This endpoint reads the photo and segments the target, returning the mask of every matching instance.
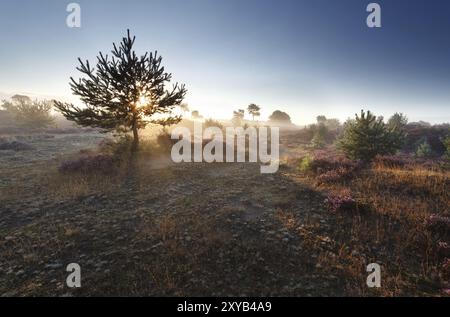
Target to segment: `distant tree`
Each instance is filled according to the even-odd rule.
[[[185,113],[186,113],[190,111],[189,106],[187,103],[181,103],[179,107],[180,107],[181,110]]]
[[[191,112],[191,115],[192,119],[197,120],[197,119],[201,119],[204,117],[200,115],[199,111],[195,110]]]
[[[16,94],[11,97],[11,101],[16,104],[28,104],[32,103],[32,99],[28,96],[24,95]]]
[[[255,118],[260,116],[260,109],[261,109],[258,105],[251,103],[247,108],[248,113],[252,116],[254,122]]]
[[[316,148],[321,148],[325,146],[326,145],[329,131],[325,123],[321,122],[316,125],[315,131],[313,137],[311,141],[312,146]]]
[[[278,123],[291,123],[291,119],[289,115],[286,113],[279,110],[275,110],[269,117],[269,119],[271,122]]]
[[[320,115],[316,117],[317,124],[318,123],[324,123],[324,125],[327,121],[327,120],[326,116],[322,115]]]
[[[185,86],[175,83],[171,89],[166,89],[166,84],[170,83],[173,74],[166,73],[161,63],[163,58],[156,53],[146,53],[138,58],[133,48],[136,37],[131,37],[128,29],[127,36],[123,38],[119,46],[113,43],[112,58],[99,52],[96,67],[91,67],[89,61],[84,62],[79,58],[80,66],[76,69],[86,76],[77,81],[71,77],[70,85],[74,94],[80,97],[86,107],[80,108],[73,105],[61,102],[55,102],[56,108],[69,120],[73,121],[82,126],[98,127],[108,131],[114,130],[120,133],[133,132],[133,148],[137,150],[139,142],[138,130],[143,128],[150,123],[166,125],[178,123],[182,117],[172,115],[173,109],[181,104],[186,93]],[[151,119],[156,114],[162,115],[163,119]]]
[[[329,137],[329,130],[327,126],[328,121],[325,116],[321,115],[316,117],[316,119],[317,123],[309,125],[306,129],[307,132],[309,136],[311,144],[314,148],[321,148],[325,146]]]
[[[340,122],[338,119],[334,118],[329,119],[324,115],[320,115],[316,117],[317,125],[318,125],[322,124],[326,126],[329,130],[338,130],[341,126]],[[312,126],[316,126],[316,125],[312,125]]]
[[[390,128],[394,128],[403,130],[406,126],[408,124],[408,120],[406,116],[402,113],[395,113],[394,115],[390,117],[388,121],[388,125]]]
[[[416,127],[430,127],[432,126],[429,122],[421,121],[423,120],[416,122],[412,122],[408,124],[409,126]]]
[[[446,150],[443,140],[449,135],[450,127],[443,125],[436,125],[428,127],[426,126],[414,124],[409,123],[405,128],[406,136],[404,145],[402,150],[415,153],[418,146],[426,140],[432,149],[433,155],[440,156],[444,154]]]
[[[389,126],[385,124],[381,118],[376,118],[369,110],[366,114],[362,109],[361,116],[355,115],[355,119],[347,121],[344,127],[344,131],[342,136],[338,143],[338,146],[348,157],[368,161],[377,155],[392,154],[402,147],[404,137],[403,132]]]
[[[220,129],[224,129],[224,126],[218,121],[210,118],[210,119],[205,120],[204,125],[205,128],[212,127],[216,127]]]
[[[238,111],[233,111],[233,116],[232,121],[233,125],[238,126],[242,126],[245,114],[245,110],[241,109],[236,110]]]
[[[327,119],[325,123],[328,129],[331,130],[336,131],[341,129],[341,124],[339,120],[340,119],[332,118],[331,119]]]
[[[42,129],[54,124],[54,117],[50,114],[53,107],[53,102],[45,100],[44,101],[32,100],[28,96],[20,95],[13,95],[10,101],[3,101],[2,108],[6,110],[15,120],[21,127],[31,129]]]

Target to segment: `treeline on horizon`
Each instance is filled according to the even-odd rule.
[[[393,154],[398,151],[406,153],[411,153],[419,157],[433,158],[445,155],[448,146],[450,131],[450,124],[446,123],[433,125],[425,121],[409,122],[406,116],[401,113],[396,113],[387,120],[370,112],[363,111],[359,114],[343,123],[337,119],[319,115],[316,119],[316,123],[308,125],[303,128],[298,128],[296,134],[299,140],[313,148],[323,148],[334,143],[350,156],[357,158],[370,158],[373,154],[357,153],[352,149],[352,144],[356,144],[359,149],[376,144],[363,144],[373,138],[380,140],[379,149],[373,149],[379,154]],[[3,100],[0,106],[0,133],[6,134],[10,133],[33,132],[51,132],[61,128],[61,119],[57,122],[55,116],[51,112],[53,108],[52,101],[38,101],[22,95],[15,95],[9,100]],[[253,120],[244,120],[245,110],[241,109],[234,111],[230,123],[234,126],[241,126],[245,128],[254,125],[265,125],[264,121],[256,120],[260,115],[261,106],[251,103],[246,110]],[[269,123],[295,127],[291,122],[291,117],[285,112],[276,109],[269,118]],[[181,106],[185,113],[190,113],[191,120],[204,120],[197,110],[190,112],[187,103]],[[225,123],[212,119],[204,119],[205,126],[215,126],[223,128]],[[361,135],[366,134],[367,140],[361,140]],[[67,128],[72,126],[62,123],[63,128]]]

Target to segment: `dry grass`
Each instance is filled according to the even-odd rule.
[[[419,165],[407,168],[394,168],[378,164],[364,169],[351,179],[318,185],[314,176],[309,176],[312,185],[321,191],[330,192],[349,191],[356,200],[358,207],[356,213],[344,210],[337,213],[335,217],[336,222],[329,232],[337,244],[341,245],[339,255],[332,257],[325,255],[322,259],[324,267],[339,267],[348,278],[348,288],[357,295],[367,295],[398,296],[412,294],[434,295],[440,293],[441,288],[448,288],[450,282],[442,277],[441,267],[442,261],[436,251],[436,246],[442,237],[435,234],[424,226],[425,219],[433,214],[449,215],[450,195],[448,190],[450,183],[450,172],[443,170],[431,170]],[[370,262],[380,263],[383,267],[383,288],[367,294],[367,289],[359,287],[362,278],[361,267]]]
[[[114,191],[119,183],[117,181],[122,178],[117,175],[102,175],[93,173],[87,174],[76,174],[69,177],[56,172],[49,175],[47,179],[48,191],[51,192],[56,200],[62,200],[82,197],[97,192],[105,193],[110,191]]]
[[[443,260],[435,250],[440,238],[424,226],[423,219],[432,214],[445,214],[449,212],[449,173],[420,166],[406,169],[378,165],[365,169],[342,181],[317,184],[314,176],[290,168],[294,160],[286,159],[280,174],[269,178],[252,172],[248,165],[241,169],[227,165],[201,164],[174,166],[166,159],[158,157],[158,146],[144,141],[142,154],[134,161],[123,160],[113,174],[87,173],[59,174],[57,162],[19,171],[16,184],[0,189],[0,195],[10,200],[9,207],[33,216],[29,223],[20,224],[20,218],[9,213],[11,227],[0,232],[2,236],[11,235],[14,239],[0,243],[0,252],[8,267],[23,266],[29,275],[36,269],[41,275],[24,277],[11,275],[0,284],[0,290],[15,290],[19,294],[46,295],[66,292],[65,288],[57,289],[51,279],[64,280],[63,276],[43,270],[43,266],[54,261],[82,261],[84,281],[90,285],[80,290],[80,295],[104,294],[115,295],[175,295],[182,296],[242,294],[297,295],[348,295],[371,296],[439,295],[441,288],[448,287],[440,269]],[[356,199],[358,206],[357,210],[329,213],[321,205],[325,192],[349,190]],[[366,264],[376,262],[382,265],[382,289],[366,288]],[[20,206],[26,197],[31,202],[43,200],[38,209]],[[99,259],[109,263],[97,267]],[[311,282],[311,289],[307,289],[306,282]],[[290,234],[285,242],[285,231]],[[26,178],[33,177],[33,183]]]

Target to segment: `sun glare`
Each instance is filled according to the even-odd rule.
[[[147,105],[149,102],[148,98],[144,95],[141,95],[139,98],[138,105],[141,106]]]

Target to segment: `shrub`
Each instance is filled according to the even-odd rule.
[[[219,121],[212,119],[206,119],[204,123],[204,128],[212,127],[216,127],[222,130],[224,129],[224,127]]]
[[[344,168],[350,171],[356,171],[363,166],[362,161],[358,160],[351,160],[341,155],[336,155],[332,153],[325,151],[316,151],[313,156],[310,165],[310,169],[316,174],[321,174],[328,171],[332,170],[336,170],[340,168]]]
[[[305,128],[303,133],[307,139],[311,144],[314,148],[321,148],[327,144],[334,142],[340,132],[341,128],[340,123],[338,119],[328,119],[324,116],[317,116],[317,123],[312,124]]]
[[[384,123],[382,118],[376,118],[369,110],[366,114],[362,109],[360,117],[357,114],[355,120],[350,120],[346,122],[343,134],[338,143],[338,147],[350,158],[368,161],[372,160],[377,154],[394,154],[402,145],[404,140],[404,136],[403,132],[395,128],[390,127]]]
[[[322,124],[321,123],[318,127],[316,132],[315,132],[313,137],[311,141],[311,145],[315,148],[323,148],[326,144],[326,139],[328,134],[328,130],[326,126]]]
[[[15,141],[10,142],[0,143],[0,150],[5,150],[22,151],[33,150],[34,148],[34,147],[26,143]]]
[[[299,166],[298,164],[298,169],[303,172],[310,170],[311,166],[312,161],[313,163],[313,158],[309,155],[308,155],[304,157],[300,160]]]
[[[395,155],[377,155],[373,160],[373,165],[377,165],[390,168],[400,168],[412,163],[412,160],[403,156]]]
[[[344,211],[345,210],[350,211],[355,209],[356,207],[356,202],[351,193],[348,189],[340,192],[333,192],[328,195],[324,202],[328,210],[332,212]]]
[[[332,171],[328,171],[320,175],[316,178],[318,184],[330,183],[334,183],[339,181],[341,178],[341,174],[336,170],[330,170]]]
[[[442,237],[450,237],[450,217],[434,214],[432,214],[425,219],[424,224],[426,228],[430,231],[439,235]]]
[[[416,150],[416,153],[417,157],[422,158],[427,158],[432,156],[432,150],[430,145],[427,140],[424,140],[423,142],[419,144]]]
[[[404,147],[401,149],[408,152],[415,152],[419,144],[420,144],[426,139],[429,144],[431,148],[432,152],[439,156],[443,155],[446,152],[445,139],[449,134],[449,128],[445,126],[421,126],[410,124],[405,128],[406,132],[406,137]]]
[[[357,168],[352,168],[340,167],[334,170],[331,170],[319,175],[316,179],[316,180],[319,186],[321,184],[336,183],[343,180],[349,179],[354,176],[356,169]]]
[[[323,116],[318,116],[317,119],[317,124],[313,124],[309,125],[306,129],[307,130],[309,135],[310,135],[310,139],[311,145],[315,148],[320,148],[324,147],[329,140],[329,130],[327,126],[326,125],[326,118]]]
[[[447,160],[450,160],[450,136],[447,136],[447,137],[443,139],[443,143],[446,149],[445,156]]]
[[[86,156],[73,160],[65,161],[60,165],[59,170],[62,173],[89,173],[96,172],[105,173],[110,173],[114,171],[115,163],[114,159],[111,155],[99,154],[101,155]]]
[[[424,158],[414,157],[407,155],[377,155],[372,162],[372,165],[376,167],[397,168],[401,168],[407,170],[413,170],[419,167],[420,168],[431,170],[442,170],[443,166],[443,161],[439,159]]]
[[[354,177],[362,168],[364,166],[362,162],[358,160],[351,160],[341,155],[335,155],[326,151],[317,151],[312,155],[307,155],[301,159],[298,165],[298,169],[303,172],[307,172],[308,171],[317,176],[316,180],[318,184],[334,183]]]

